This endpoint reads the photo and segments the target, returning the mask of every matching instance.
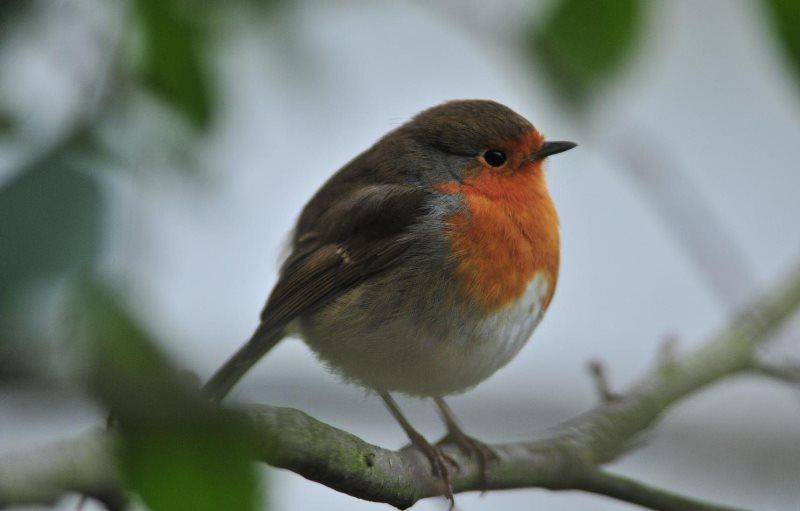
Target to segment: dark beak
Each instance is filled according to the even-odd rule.
[[[539,150],[534,153],[530,157],[532,161],[540,161],[550,156],[567,151],[577,146],[577,143],[566,141],[548,141],[543,143]]]

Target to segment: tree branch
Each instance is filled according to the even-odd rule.
[[[738,511],[734,508],[721,506],[684,497],[671,492],[651,487],[636,481],[620,476],[601,471],[597,471],[587,475],[579,484],[579,489],[596,494],[605,495],[620,500],[632,503],[651,509],[659,511]]]
[[[597,467],[614,460],[634,447],[637,438],[653,426],[662,413],[685,397],[727,377],[757,367],[756,348],[770,338],[800,306],[800,266],[781,285],[694,352],[657,366],[617,398],[559,426],[550,437],[537,441],[491,445],[500,459],[492,466],[485,490],[537,487],[555,490],[581,490],[601,494],[660,510],[725,510],[598,471]],[[429,465],[421,453],[411,449],[393,451],[372,445],[349,433],[323,423],[297,410],[259,405],[245,407],[257,437],[254,459],[285,469],[355,497],[405,508],[423,498],[442,494],[439,481],[431,476]],[[122,487],[114,467],[113,433],[97,432],[27,454],[0,457],[0,504],[50,502],[66,490],[108,495]],[[452,476],[455,492],[483,490],[479,464],[454,446],[444,446],[445,452],[458,462],[460,469]]]
[[[780,365],[771,364],[764,362],[759,362],[753,365],[753,370],[757,373],[784,383],[795,386],[800,386],[800,363]]]
[[[0,507],[31,504],[54,504],[60,497],[69,492],[77,492],[106,500],[103,496],[119,494],[122,486],[113,453],[114,445],[113,435],[103,430],[84,435],[77,438],[60,441],[36,450],[6,454],[0,457]]]

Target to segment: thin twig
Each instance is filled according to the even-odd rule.
[[[612,391],[610,385],[605,365],[600,359],[592,359],[587,366],[588,370],[594,382],[595,388],[601,403],[608,403],[618,400],[620,396]]]
[[[678,357],[678,349],[679,339],[677,335],[673,334],[670,334],[665,336],[659,348],[658,357],[658,365],[665,369],[669,369],[674,364]]]
[[[589,492],[608,496],[623,501],[632,503],[650,509],[658,511],[742,511],[737,508],[722,506],[685,497],[669,491],[652,487],[631,479],[603,471],[594,471],[587,474],[578,484],[579,489]]]
[[[776,365],[763,362],[755,363],[753,370],[760,374],[791,385],[796,385],[800,386],[800,363],[796,364]]]

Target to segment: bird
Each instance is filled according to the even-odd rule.
[[[558,216],[547,187],[542,163],[549,157],[576,147],[575,142],[549,141],[526,119],[498,101],[471,99],[449,101],[424,110],[387,134],[331,176],[302,209],[290,238],[290,248],[252,336],[207,382],[203,389],[212,401],[222,400],[247,371],[284,337],[299,336],[326,366],[347,382],[358,384],[380,396],[411,442],[430,462],[432,474],[442,482],[444,496],[454,503],[449,466],[455,462],[439,448],[450,441],[479,461],[484,482],[497,455],[484,443],[465,433],[443,397],[468,391],[507,364],[527,342],[551,303],[559,275],[560,247]],[[433,399],[448,431],[442,443],[431,444],[406,420],[392,394]]]

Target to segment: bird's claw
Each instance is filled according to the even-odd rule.
[[[451,431],[436,444],[438,446],[449,444],[455,444],[465,455],[473,457],[477,459],[481,473],[481,481],[482,493],[488,489],[489,469],[489,464],[500,459],[495,451],[485,443],[460,431]]]
[[[458,464],[452,457],[445,453],[437,446],[430,444],[425,438],[420,435],[410,435],[411,445],[425,455],[431,465],[432,473],[433,476],[440,479],[444,487],[443,495],[450,501],[450,510],[455,506],[452,482],[447,464],[451,464],[457,469],[459,468]]]

